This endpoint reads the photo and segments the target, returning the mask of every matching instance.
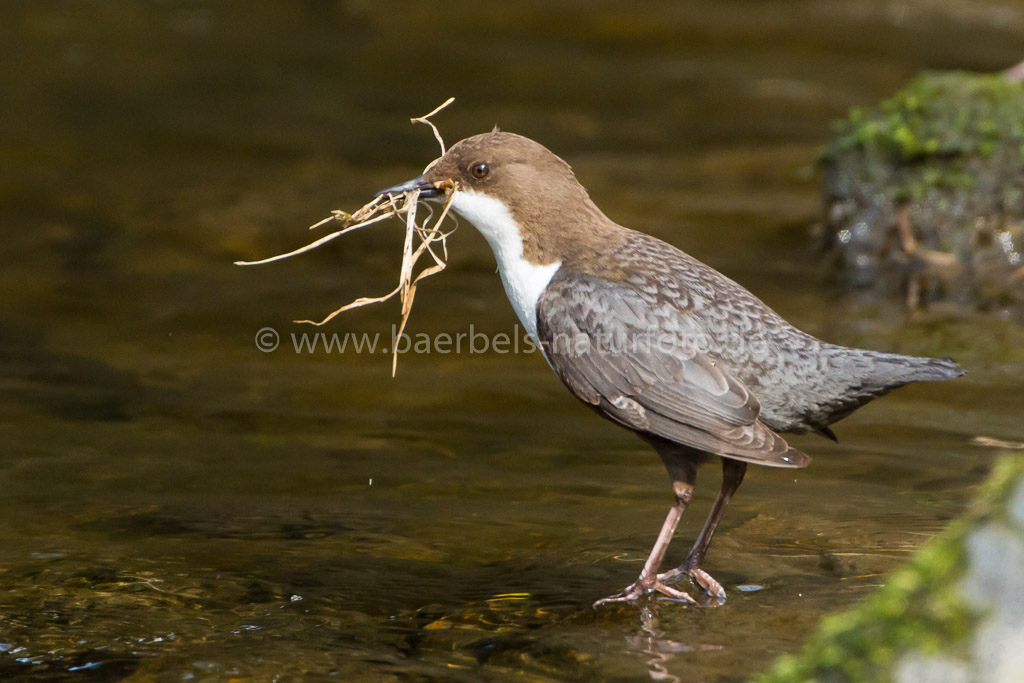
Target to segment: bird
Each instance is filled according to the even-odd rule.
[[[505,292],[518,318],[552,370],[577,399],[603,417],[635,433],[659,455],[671,480],[674,501],[636,581],[594,605],[634,601],[654,593],[685,603],[698,604],[688,592],[673,584],[686,575],[720,605],[727,595],[722,585],[701,567],[725,509],[744,478],[748,464],[782,468],[805,468],[811,459],[779,434],[809,432],[836,439],[830,426],[872,400],[911,382],[955,379],[966,372],[952,360],[908,356],[830,344],[794,327],[744,287],[683,251],[653,236],[619,225],[598,208],[567,162],[533,139],[496,129],[458,141],[416,178],[377,192],[377,196],[393,196],[416,190],[422,199],[440,200],[448,190],[451,209],[474,226],[490,245]],[[658,573],[682,513],[692,501],[699,465],[717,459],[722,463],[722,483],[705,522],[681,566]]]

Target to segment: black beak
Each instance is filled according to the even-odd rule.
[[[420,198],[430,198],[438,196],[443,193],[430,183],[424,180],[424,174],[409,181],[383,189],[375,193],[374,197],[399,195],[414,190],[420,190]]]

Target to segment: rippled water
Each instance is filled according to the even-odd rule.
[[[0,92],[6,111],[0,133],[0,209],[6,234],[0,270],[0,678],[19,680],[319,680],[739,680],[797,645],[823,614],[856,601],[961,509],[995,452],[969,443],[974,435],[1024,440],[1021,330],[991,317],[904,319],[898,309],[853,308],[830,292],[809,235],[819,207],[812,163],[831,121],[852,105],[874,103],[923,66],[998,69],[1020,58],[1024,9],[991,3],[648,3],[642,11],[616,3],[552,3],[419,5],[308,0],[304,2],[9,3],[0,8]],[[589,604],[633,581],[671,500],[663,467],[645,445],[576,404],[535,354],[405,354],[392,381],[388,354],[295,353],[289,335],[309,331],[289,321],[323,314],[356,296],[388,291],[396,272],[400,228],[383,228],[280,265],[240,270],[230,262],[284,251],[306,241],[304,227],[336,208],[355,208],[375,189],[413,176],[436,152],[430,133],[406,123],[453,93],[459,101],[437,121],[450,141],[498,125],[537,138],[568,159],[609,216],[673,242],[736,278],[803,328],[836,342],[957,357],[972,373],[956,383],[906,388],[838,425],[839,444],[806,436],[793,441],[816,459],[806,472],[752,469],[724,521],[706,565],[730,593],[720,609],[698,609],[660,601],[592,610]],[[452,267],[420,289],[410,333],[517,332],[485,243],[466,226],[452,239]],[[680,561],[719,484],[716,468],[706,467],[671,558]],[[327,331],[390,334],[395,306],[340,317]],[[261,353],[253,339],[267,325],[282,335],[276,352]]]

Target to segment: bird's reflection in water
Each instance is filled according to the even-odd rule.
[[[658,625],[659,600],[651,600],[640,607],[641,627],[645,635],[627,637],[626,642],[630,649],[648,657],[646,661],[652,681],[665,681],[673,683],[682,683],[682,678],[669,672],[668,665],[676,654],[718,650],[724,649],[722,645],[700,644],[685,644],[666,638]]]

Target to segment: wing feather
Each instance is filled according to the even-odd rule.
[[[556,373],[576,396],[612,420],[642,433],[656,435],[712,454],[775,467],[806,467],[811,458],[793,448],[758,419],[760,405],[756,397],[717,360],[701,352],[687,336],[688,328],[678,318],[678,309],[662,305],[639,290],[586,274],[559,271],[537,302],[538,335],[544,354]]]

